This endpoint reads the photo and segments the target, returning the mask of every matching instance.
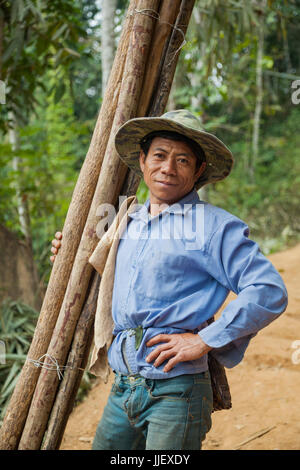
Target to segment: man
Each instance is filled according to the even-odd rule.
[[[114,325],[114,339],[108,351],[108,361],[115,374],[115,380],[94,440],[93,449],[162,449],[201,449],[201,443],[211,426],[212,393],[206,355],[210,351],[225,367],[233,367],[241,361],[251,338],[284,311],[287,305],[287,292],[280,276],[273,266],[260,252],[257,244],[248,239],[248,226],[236,217],[221,209],[199,200],[197,189],[204,185],[225,178],[231,171],[233,160],[230,150],[216,137],[203,131],[199,120],[191,112],[179,110],[166,113],[160,118],[138,118],[130,120],[119,129],[115,140],[118,153],[127,165],[142,176],[149,189],[149,199],[144,205],[127,212],[128,220],[117,248],[111,308]],[[218,311],[231,290],[238,296],[229,303],[217,320],[209,325],[207,321]],[[52,253],[56,254],[61,242],[57,239],[53,241]],[[96,249],[89,261],[96,267],[98,253]],[[100,356],[97,352],[92,361],[91,371]]]

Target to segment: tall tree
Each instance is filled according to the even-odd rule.
[[[15,188],[17,199],[17,207],[20,227],[25,241],[25,245],[27,246],[29,255],[28,263],[30,267],[31,276],[37,292],[37,305],[42,303],[42,293],[40,292],[38,274],[33,255],[32,236],[30,219],[30,215],[27,196],[23,190],[19,175],[21,171],[22,160],[18,155],[20,148],[20,143],[19,128],[16,116],[11,110],[9,114],[11,125],[9,132],[9,139],[14,155],[12,163],[16,176],[15,181]]]
[[[27,246],[32,248],[32,239],[30,223],[30,218],[28,206],[27,196],[23,193],[22,186],[20,182],[20,178],[18,176],[21,171],[20,167],[22,162],[20,157],[18,154],[20,150],[20,143],[19,128],[17,120],[15,115],[11,110],[9,113],[9,117],[11,124],[9,131],[9,139],[14,155],[12,162],[13,169],[16,175],[15,182],[15,188],[17,199],[17,207],[21,231],[25,239]]]
[[[109,76],[112,66],[114,58],[115,52],[115,16],[117,4],[117,0],[102,0],[102,4],[101,39],[101,50],[102,72],[102,95],[103,95]]]
[[[256,7],[256,13],[258,17],[257,28],[257,42],[256,65],[256,96],[254,116],[253,123],[252,146],[252,156],[249,167],[251,180],[253,180],[254,176],[256,160],[257,160],[259,151],[259,141],[260,125],[263,101],[263,66],[264,44],[264,35],[266,8],[266,0],[262,0],[261,4]]]

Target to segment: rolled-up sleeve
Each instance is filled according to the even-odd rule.
[[[251,338],[256,335],[258,331],[265,327],[286,310],[288,297],[286,288],[280,275],[273,265],[261,252],[257,243],[248,238],[249,234],[248,226],[238,218],[233,217],[226,220],[213,234],[207,245],[207,269],[213,278],[238,296],[228,304],[218,319],[198,333],[205,343],[214,348],[212,353],[225,367],[232,367],[241,361]]]

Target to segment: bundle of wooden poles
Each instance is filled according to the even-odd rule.
[[[29,352],[7,409],[3,424],[0,431],[0,449],[26,449],[30,450],[45,449],[58,449],[87,363],[92,342],[94,318],[101,279],[88,261],[99,240],[96,234],[96,227],[99,222],[96,209],[103,203],[117,204],[119,195],[134,195],[140,180],[123,163],[117,155],[114,144],[114,136],[119,127],[130,118],[146,116],[160,116],[165,110],[179,55],[193,8],[196,0],[131,0],[129,5],[114,62],[90,145],[76,184],[63,229],[63,244],[53,266],[49,282]],[[56,364],[63,372],[63,378],[55,368]],[[43,361],[44,367],[40,368],[35,361]]]
[[[76,184],[63,229],[63,244],[53,266],[49,282],[29,352],[8,407],[0,433],[0,449],[55,449],[59,448],[64,431],[88,358],[93,335],[93,325],[99,288],[100,278],[88,261],[99,240],[96,234],[97,216],[97,207],[103,203],[117,204],[119,194],[134,195],[140,180],[129,171],[117,155],[114,145],[114,137],[118,128],[129,119],[140,116],[158,116],[163,113],[167,102],[180,52],[195,0],[131,0],[129,5],[114,62],[90,145]],[[62,381],[53,365],[53,359],[63,370]],[[32,361],[43,360],[45,367],[37,368]]]

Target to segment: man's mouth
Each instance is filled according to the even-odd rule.
[[[176,184],[172,183],[165,181],[155,181],[158,183],[164,186],[176,186],[174,185]]]

